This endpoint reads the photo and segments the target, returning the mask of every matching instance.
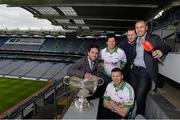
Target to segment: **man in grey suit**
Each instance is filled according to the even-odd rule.
[[[97,60],[99,53],[99,47],[95,45],[90,45],[88,49],[88,52],[86,57],[80,59],[75,63],[71,65],[70,66],[67,70],[67,75],[72,76],[74,76],[88,80],[96,80],[98,79],[97,75],[96,77],[97,69],[98,64],[96,60]]]

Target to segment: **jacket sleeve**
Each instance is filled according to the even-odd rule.
[[[120,42],[120,47],[123,51],[125,48],[125,40],[124,40]]]
[[[168,52],[171,52],[171,47],[166,44],[162,41],[158,35],[154,35],[153,37],[155,45],[154,46],[154,50],[159,49],[163,54],[164,55],[168,54]]]
[[[79,60],[75,63],[69,66],[69,68],[67,70],[67,75],[71,76],[75,76],[80,78],[84,78],[84,76],[86,72],[86,71],[81,68],[87,64],[85,63],[84,59],[81,59]]]

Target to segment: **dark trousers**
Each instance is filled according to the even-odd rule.
[[[126,66],[123,70],[123,76],[124,74],[123,80],[127,82],[128,83],[130,83],[130,74],[131,70],[129,66]]]
[[[102,108],[99,114],[101,114],[101,118],[99,119],[121,119],[122,117],[122,116],[114,112],[113,112],[110,110],[106,108],[102,107]]]
[[[135,95],[135,99],[137,103],[137,109],[136,114],[139,114],[144,115],[146,100],[147,93],[148,93],[151,87],[152,82],[149,75],[146,70],[145,68],[133,68],[130,73],[130,83],[134,89]]]

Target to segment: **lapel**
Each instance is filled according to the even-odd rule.
[[[134,59],[135,59],[137,52],[136,54],[136,49],[137,43],[136,41],[135,44],[133,48],[133,56],[135,56]],[[138,37],[137,36],[136,40],[137,42]]]
[[[148,51],[144,50],[144,60],[146,67],[148,65],[147,62],[148,64],[148,59],[149,57],[147,56],[151,56],[152,58],[152,53],[150,52],[146,52]],[[150,37],[150,34],[147,33],[145,37],[145,40],[147,40],[151,42],[153,45],[153,43]]]
[[[85,65],[86,63],[85,67],[86,65],[86,69],[88,69],[88,71],[91,71],[88,59],[88,55],[85,59]]]

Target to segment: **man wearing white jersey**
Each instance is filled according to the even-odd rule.
[[[120,69],[118,68],[114,68],[111,73],[111,77],[113,81],[107,85],[107,87],[103,97],[104,98],[103,102],[103,106],[104,106],[101,110],[101,118],[106,119],[116,119],[127,118],[128,115],[130,111],[131,108],[132,110],[134,103],[134,91],[132,87],[127,83],[123,80],[123,75]]]
[[[121,71],[124,67],[127,61],[126,58],[125,52],[123,50],[116,46],[116,39],[115,35],[110,35],[106,37],[108,38],[107,39],[106,41],[107,47],[101,50],[100,55],[101,59],[103,62],[103,75],[104,77],[102,78],[105,78],[105,82],[107,83],[111,82],[111,70],[116,67],[121,69]]]
[[[112,82],[111,77],[111,70],[114,68],[118,68],[123,69],[125,65],[127,60],[126,61],[126,56],[124,51],[116,46],[116,36],[113,34],[107,36],[106,41],[107,47],[101,50],[100,53],[100,60],[102,61],[103,65],[103,71],[102,69],[100,77],[104,79],[104,83],[103,85],[98,87],[96,92],[96,96],[100,97],[99,111],[101,109],[103,105],[102,106],[103,100],[103,95],[106,89],[107,84],[111,82]],[[98,116],[98,118],[101,118],[101,116]]]

